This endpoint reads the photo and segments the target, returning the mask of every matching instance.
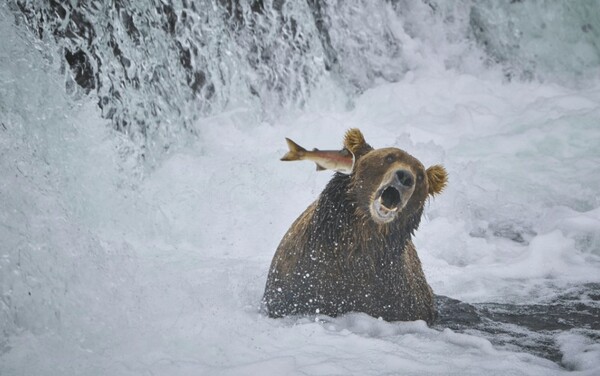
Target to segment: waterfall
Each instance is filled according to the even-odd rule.
[[[551,374],[561,372],[555,363],[516,351],[532,352],[592,374],[597,370],[598,306],[599,141],[600,7],[598,1],[386,0],[150,0],[139,2],[116,0],[8,0],[0,4],[0,366],[1,374],[215,374],[233,365],[233,374],[284,373],[374,374],[373,364],[385,364],[393,374],[397,363],[416,374],[460,372],[460,364],[472,364],[474,374],[488,373],[491,363],[504,373]],[[448,189],[425,206],[426,215],[414,240],[433,291],[455,298],[502,318],[502,310],[523,310],[534,327],[548,324],[522,304],[560,310],[562,316],[584,307],[552,330],[531,337],[527,328],[481,321],[463,333],[411,323],[384,323],[361,316],[271,321],[257,313],[270,258],[289,225],[320,192],[330,175],[304,163],[279,163],[288,136],[308,148],[337,148],[346,129],[359,126],[372,145],[404,148],[427,165],[444,164],[450,173]],[[443,324],[460,332],[460,323],[450,313]],[[441,368],[421,364],[423,351]],[[351,361],[346,369],[338,359]]]

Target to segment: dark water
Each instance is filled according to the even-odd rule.
[[[486,338],[498,347],[518,351],[528,352],[561,364],[562,357],[557,340],[558,335],[567,331],[572,331],[585,336],[600,344],[600,284],[591,283],[573,287],[548,302],[534,304],[466,303],[444,296],[436,296],[439,317],[434,327],[438,329],[449,328],[456,331]]]

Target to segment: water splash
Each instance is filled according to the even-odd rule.
[[[303,107],[325,80],[341,87],[350,101],[357,94],[379,83],[397,81],[408,72],[425,69],[454,69],[466,72],[480,71],[487,65],[499,65],[507,78],[557,78],[564,82],[575,78],[584,79],[596,71],[600,59],[598,5],[592,1],[569,4],[547,4],[543,1],[516,2],[497,4],[488,1],[438,2],[431,0],[417,2],[400,0],[352,1],[215,0],[202,2],[153,0],[141,3],[89,1],[76,3],[36,0],[12,1],[8,3],[22,24],[27,25],[33,34],[57,51],[68,92],[77,95],[92,93],[105,118],[110,119],[114,128],[128,134],[139,146],[142,159],[152,159],[199,132],[197,119],[233,108],[248,108],[261,118],[274,119],[280,114]]]

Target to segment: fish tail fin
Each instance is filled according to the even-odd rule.
[[[286,141],[289,148],[289,152],[288,152],[280,159],[283,161],[293,161],[302,159],[306,151],[307,150],[302,147],[290,139],[286,137]]]

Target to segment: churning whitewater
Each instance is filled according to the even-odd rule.
[[[600,371],[600,49],[600,5],[594,1],[563,2],[466,0],[449,4],[439,1],[237,1],[57,2],[9,0],[0,6],[0,215],[0,375],[341,375],[426,374],[597,375]],[[278,161],[288,151],[285,138],[319,149],[341,150],[343,135],[350,128],[360,128],[373,148],[394,147],[407,151],[427,166],[442,164],[449,173],[446,191],[427,201],[421,223],[413,238],[426,277],[435,294],[439,318],[431,327],[422,322],[387,322],[358,312],[333,318],[319,314],[271,320],[260,309],[271,258],[284,234],[298,215],[316,199],[333,175],[330,171],[315,172],[313,164]]]

